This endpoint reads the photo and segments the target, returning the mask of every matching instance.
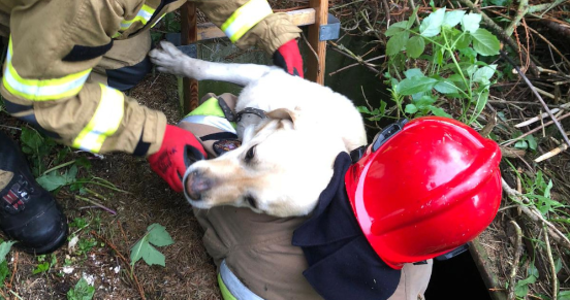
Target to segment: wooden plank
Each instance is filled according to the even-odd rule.
[[[325,64],[326,52],[326,41],[320,41],[319,37],[321,25],[326,25],[328,20],[328,0],[309,0],[309,6],[315,9],[315,24],[309,26],[308,37],[309,43],[317,55],[309,55],[306,61],[307,69],[305,76],[305,78],[313,81],[322,85],[324,85]]]
[[[290,15],[292,19],[292,23],[297,26],[305,26],[310,25],[315,23],[315,8],[305,8],[307,9],[302,9],[285,12]],[[216,38],[223,38],[227,36],[217,26],[212,23],[204,23],[198,24],[197,35],[197,40],[206,40]]]
[[[186,45],[198,41],[196,5],[192,2],[186,2],[181,9],[181,44]],[[186,114],[195,109],[198,105],[198,81],[194,79],[184,78],[183,81],[183,113]]]

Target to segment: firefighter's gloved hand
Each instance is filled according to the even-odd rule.
[[[148,157],[151,169],[164,179],[171,187],[175,192],[183,192],[182,178],[188,166],[194,162],[206,158],[206,153],[200,143],[192,133],[175,126],[167,125],[160,150]]]
[[[275,65],[282,68],[290,74],[299,76],[304,79],[303,68],[303,62],[302,58],[300,54],[299,48],[295,39],[293,39],[286,43],[281,46],[273,55],[273,61]]]

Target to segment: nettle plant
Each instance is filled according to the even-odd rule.
[[[462,111],[459,120],[470,125],[481,112],[488,100],[490,87],[492,83],[491,79],[496,71],[497,65],[479,61],[477,56],[491,56],[499,54],[500,44],[496,36],[487,30],[480,27],[481,15],[458,10],[446,11],[444,6],[424,18],[419,26],[414,26],[417,10],[409,20],[396,23],[389,27],[385,33],[388,38],[386,53],[389,57],[389,71],[384,75],[390,80],[392,96],[400,110],[411,117],[423,116],[430,113],[440,116],[449,116],[444,110],[434,104],[441,97],[461,100]],[[412,101],[403,108],[404,96],[410,96]],[[406,69],[406,65],[423,66],[418,68]],[[399,70],[404,70],[402,78]]]

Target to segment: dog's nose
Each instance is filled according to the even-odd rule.
[[[186,184],[186,190],[188,195],[192,200],[197,201],[201,200],[201,194],[206,191],[210,190],[212,186],[212,181],[204,176],[201,172],[196,170],[196,171],[191,172],[188,176]]]

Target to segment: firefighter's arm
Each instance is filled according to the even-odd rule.
[[[11,13],[11,34],[2,82],[1,93],[5,100],[7,112],[33,124],[65,144],[96,153],[119,151],[141,155],[148,155],[159,150],[166,127],[166,120],[163,114],[140,105],[116,89],[88,80],[93,67],[99,63],[101,56],[111,48],[113,42],[110,37],[119,32],[121,21],[135,18],[143,4],[144,0],[75,0],[38,1],[34,6],[19,7]]]
[[[233,43],[243,49],[256,45],[265,50],[268,54],[273,55],[273,60],[275,64],[283,68],[290,73],[296,75],[303,77],[303,65],[302,60],[296,40],[300,35],[301,30],[291,22],[290,17],[284,13],[274,13],[266,0],[234,0],[222,1],[200,0],[196,1],[198,6],[207,16],[211,21],[222,29]]]

